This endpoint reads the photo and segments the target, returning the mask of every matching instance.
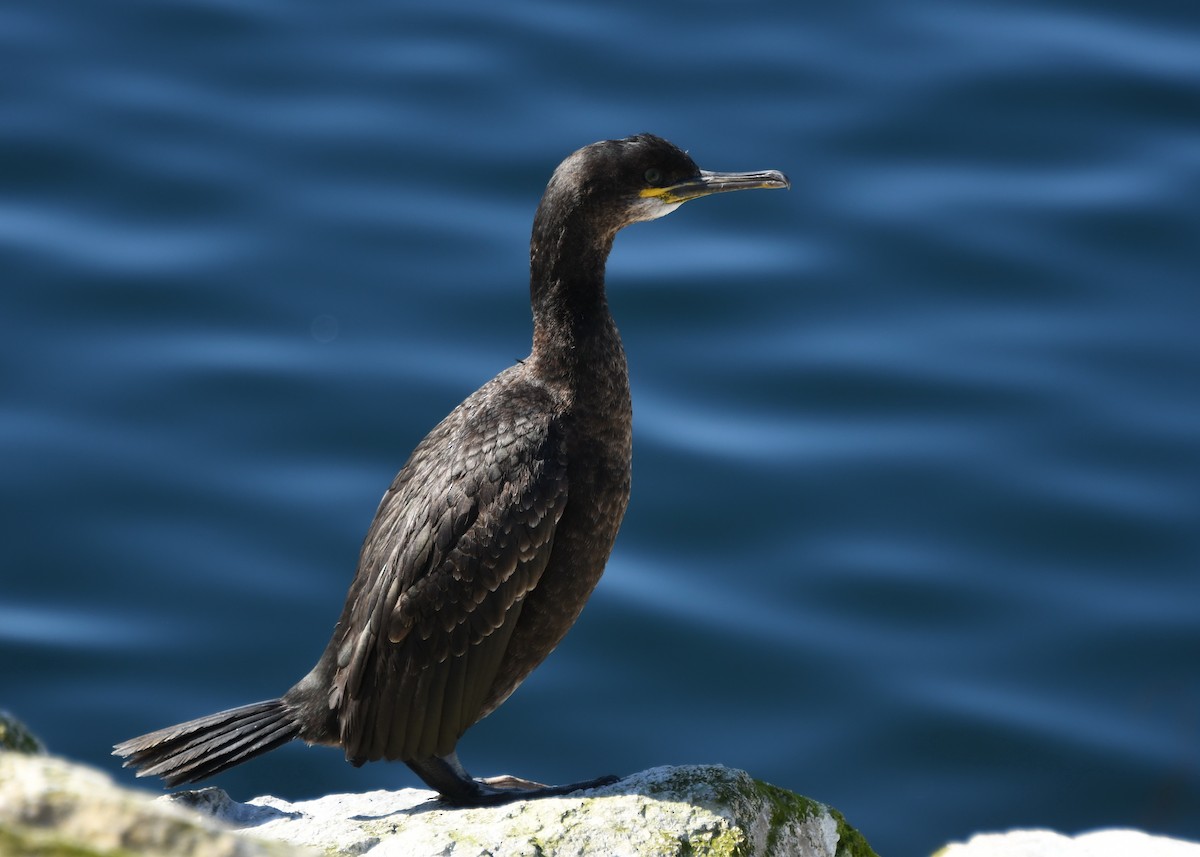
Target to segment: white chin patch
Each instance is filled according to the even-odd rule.
[[[655,197],[641,197],[633,208],[633,221],[647,221],[662,217],[672,212],[680,206],[683,202],[666,203]]]

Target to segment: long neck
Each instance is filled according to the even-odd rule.
[[[531,243],[531,299],[534,321],[532,360],[534,370],[543,378],[573,384],[597,371],[624,371],[624,356],[616,329],[608,309],[604,285],[605,266],[615,232],[596,228],[585,221],[577,205],[555,205],[550,196],[542,202],[535,219]],[[620,366],[606,365],[619,358]]]

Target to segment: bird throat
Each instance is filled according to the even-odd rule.
[[[597,230],[595,224],[572,223],[570,217],[548,217],[543,205],[535,222],[531,245],[531,298],[534,326],[532,359],[539,374],[546,376],[588,374],[589,363],[622,347],[608,307],[605,289],[605,266],[616,230]]]

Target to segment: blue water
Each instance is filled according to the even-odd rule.
[[[708,169],[784,169],[794,190],[707,199],[620,235],[609,269],[609,294],[631,361],[635,419],[634,498],[605,579],[571,637],[501,710],[468,734],[460,749],[472,770],[559,781],[668,763],[721,762],[838,806],[884,855],[919,855],[978,830],[1044,825],[1067,831],[1122,824],[1200,840],[1200,11],[1185,3],[795,3],[305,2],[10,0],[0,7],[0,510],[0,699],[60,753],[118,771],[107,750],[113,741],[228,706],[276,695],[307,670],[327,640],[378,498],[416,441],[463,396],[528,350],[527,241],[532,212],[552,167],[579,144],[649,129],[677,141]],[[236,797],[268,792],[290,797],[416,784],[403,766],[348,767],[335,751],[291,746],[218,779]]]

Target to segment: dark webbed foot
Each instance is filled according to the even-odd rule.
[[[469,804],[458,804],[443,795],[443,800],[456,805],[485,806],[498,805],[515,801],[565,795],[575,792],[606,786],[618,781],[618,777],[609,775],[575,783],[549,786],[506,775],[492,778],[473,780],[479,789],[479,795]]]
[[[456,752],[445,757],[425,759],[406,763],[427,784],[438,792],[441,800],[450,805],[460,807],[493,806],[523,800],[563,795],[611,784],[619,779],[613,775],[576,783],[548,786],[508,775],[476,780],[468,774],[457,759]]]

